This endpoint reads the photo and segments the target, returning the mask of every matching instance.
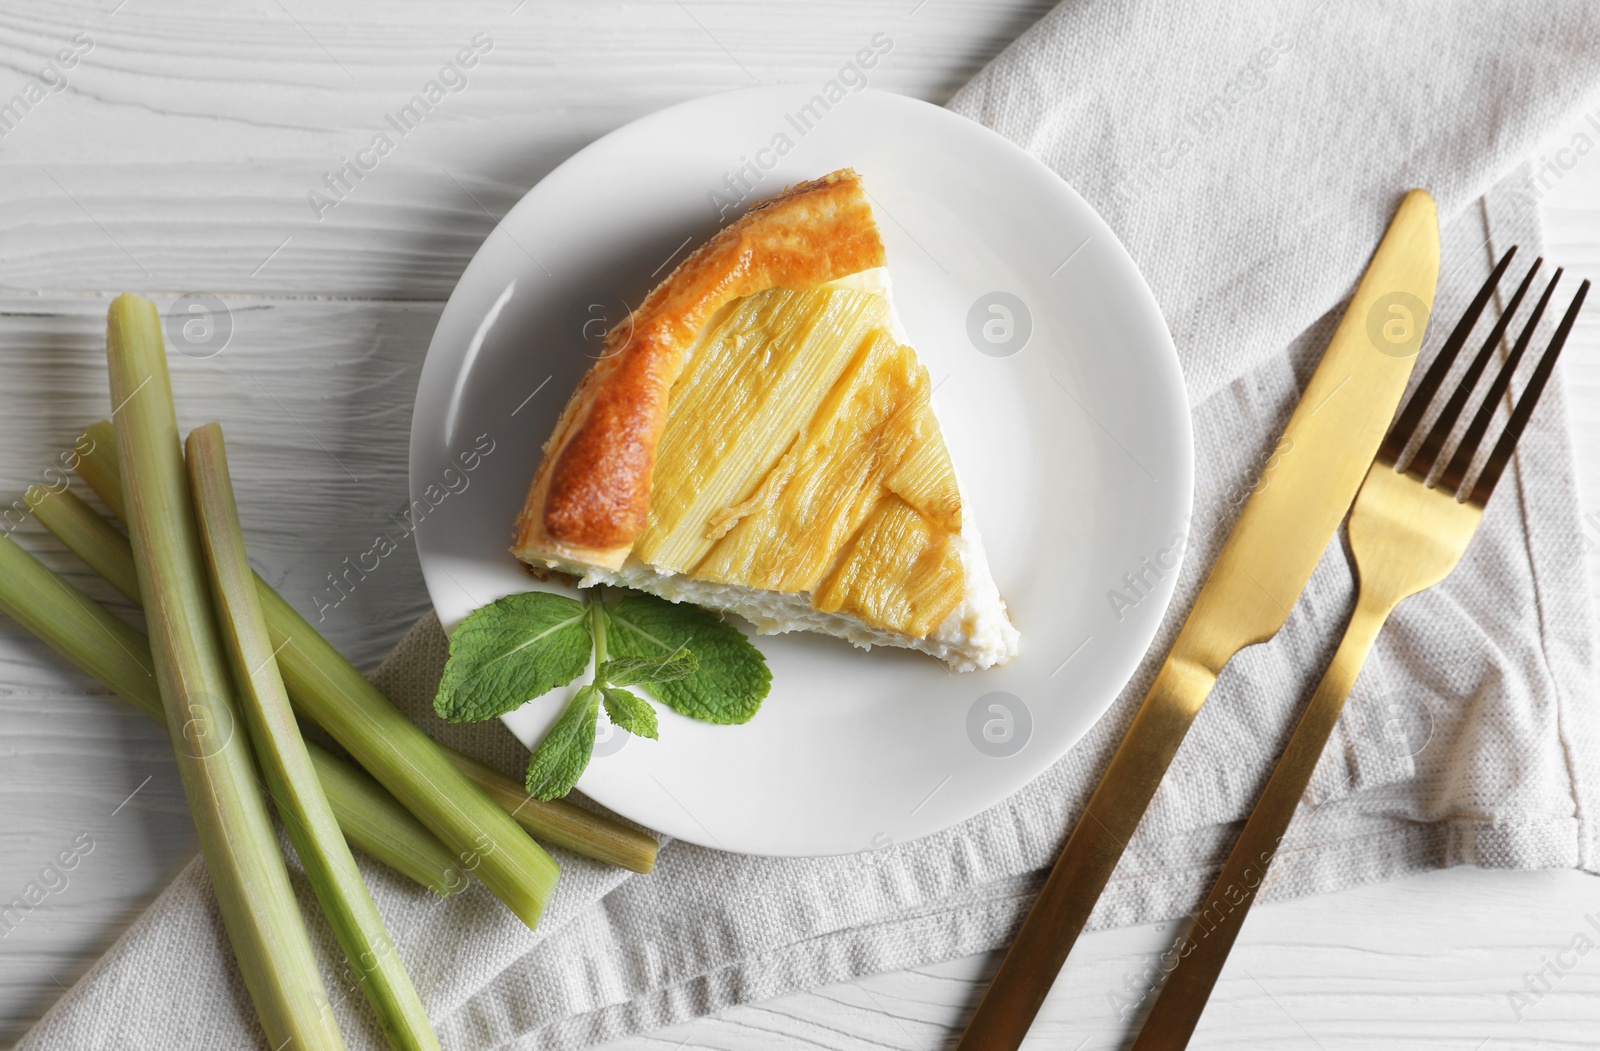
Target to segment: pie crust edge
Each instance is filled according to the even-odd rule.
[[[657,286],[625,321],[609,331],[603,355],[585,375],[562,412],[535,473],[514,530],[512,552],[522,561],[538,567],[619,569],[645,527],[656,451],[665,425],[670,392],[683,368],[686,352],[718,309],[731,301],[775,287],[804,291],[885,263],[885,251],[858,173],[844,168],[813,181],[801,183],[760,204],[708,240]]]

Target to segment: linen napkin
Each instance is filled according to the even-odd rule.
[[[1190,390],[1197,445],[1197,496],[1183,577],[1160,638],[1117,704],[1065,758],[1013,798],[947,832],[864,855],[818,860],[752,859],[669,842],[653,875],[632,876],[563,854],[563,884],[539,930],[528,932],[479,887],[441,902],[372,864],[365,873],[445,1044],[454,1048],[577,1048],[795,989],[995,948],[1005,943],[1122,733],[1281,426],[1403,190],[1423,185],[1440,200],[1444,249],[1437,317],[1453,320],[1506,246],[1539,251],[1530,169],[1515,167],[1549,133],[1600,101],[1600,10],[1581,3],[1386,3],[1376,0],[1233,4],[1223,17],[1200,5],[1067,0],[954,97],[950,106],[1013,139],[1060,173],[1102,213],[1139,262],[1172,328]],[[1547,393],[1464,563],[1443,585],[1403,605],[1382,634],[1265,891],[1270,901],[1446,865],[1596,868],[1593,648],[1568,440],[1559,385]],[[1278,638],[1240,654],[1222,676],[1093,917],[1093,928],[1178,916],[1197,904],[1341,631],[1353,598],[1351,563],[1335,542]],[[22,1043],[20,1048],[242,1047],[262,1042],[220,927],[203,864],[197,859]],[[498,727],[447,727],[428,713],[446,642],[432,617],[417,625],[375,674],[381,686],[433,734],[515,773],[525,753]],[[382,1047],[358,995],[331,982],[350,1047]],[[336,950],[319,927],[329,974]]]

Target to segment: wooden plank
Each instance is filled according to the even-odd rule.
[[[941,101],[1051,5],[1041,2],[747,4],[735,2],[612,4],[528,2],[440,6],[412,1],[387,6],[380,25],[349,9],[317,9],[303,2],[170,10],[147,0],[131,0],[115,17],[101,4],[68,3],[0,13],[0,59],[27,71],[82,32],[93,42],[60,94],[50,94],[5,137],[7,176],[0,184],[0,288],[69,290],[142,289],[418,299],[445,299],[474,250],[500,216],[538,179],[579,147],[623,123],[677,101],[761,82],[823,83],[877,32],[888,33],[895,48],[871,74],[873,86]],[[481,43],[461,86],[404,136],[386,122],[474,38]],[[395,145],[336,207],[318,210],[306,199],[328,174],[381,133]]]

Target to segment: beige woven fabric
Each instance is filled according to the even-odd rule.
[[[1194,406],[1198,488],[1189,557],[1163,635],[1117,704],[1068,756],[1012,799],[947,832],[866,855],[809,861],[750,858],[668,843],[653,876],[626,876],[565,855],[562,888],[538,933],[526,931],[480,888],[442,902],[369,865],[373,890],[447,1047],[575,1048],[791,990],[1002,946],[1124,728],[1229,525],[1234,499],[1271,446],[1401,191],[1415,184],[1433,189],[1446,219],[1439,316],[1456,316],[1498,252],[1514,242],[1537,251],[1536,213],[1514,193],[1517,161],[1562,120],[1600,100],[1600,11],[1581,4],[1327,2],[1286,15],[1274,4],[1233,5],[1225,18],[1198,4],[1064,3],[957,96],[951,106],[1000,130],[1058,170],[1108,218],[1148,276],[1175,334]],[[1267,899],[1312,893],[1445,865],[1597,867],[1593,647],[1560,386],[1548,393],[1464,563],[1444,585],[1405,604],[1385,629],[1266,891]],[[1177,916],[1195,905],[1338,636],[1352,599],[1352,568],[1337,542],[1328,551],[1282,634],[1232,662],[1195,726],[1091,922],[1100,927]],[[21,1045],[22,1049],[243,1047],[258,1041],[199,861],[193,864]],[[376,673],[381,686],[435,735],[516,773],[525,754],[499,726],[448,727],[428,714],[445,642],[432,618],[419,623]],[[351,1047],[381,1047],[357,996],[338,1007]]]

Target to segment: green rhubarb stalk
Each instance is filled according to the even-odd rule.
[[[257,574],[258,591],[285,685],[298,713],[320,726],[453,851],[463,867],[477,875],[527,926],[534,926],[560,874],[556,862],[450,761],[446,755],[327,642]],[[127,520],[118,482],[125,469],[120,430],[113,433],[97,424],[86,431],[95,442],[92,456],[80,456],[77,471],[114,513]]]
[[[446,757],[440,748],[414,725],[257,575],[258,592],[284,682],[297,711],[326,730],[355,760],[456,854],[461,866],[477,875],[528,927],[534,927],[559,876],[557,863]],[[78,472],[114,513],[128,520],[119,484],[125,469],[120,430],[112,435],[97,423],[86,432],[96,440],[93,458],[79,457]]]
[[[439,1045],[426,1013],[339,829],[303,740],[280,676],[246,553],[220,425],[212,422],[190,432],[186,444],[189,480],[219,626],[240,693],[239,700],[261,772],[318,900],[392,1047],[400,1051],[438,1051]]]
[[[337,822],[348,843],[445,898],[464,888],[468,878],[447,848],[368,774],[312,742],[305,743]]]
[[[562,800],[544,801],[531,797],[520,781],[466,755],[441,745],[443,751],[458,768],[526,829],[547,843],[636,873],[648,873],[653,870],[659,847],[657,841],[647,834]]]
[[[635,872],[652,872],[659,847],[652,836],[564,801],[542,801],[529,797],[521,781],[440,744],[438,749],[521,826],[544,842]],[[341,702],[337,692],[309,699],[302,691],[318,689],[330,682],[350,682],[361,673],[348,663],[258,575],[257,583],[270,630],[280,640],[293,632],[308,633],[321,643],[314,652],[327,664],[323,674],[316,674],[305,651],[293,646],[277,655],[291,699],[299,713],[315,720],[314,709]],[[117,583],[130,577],[132,562],[121,534],[81,500],[61,501],[54,517],[80,519],[58,530],[44,513],[38,516],[66,544],[136,603],[139,594]],[[123,518],[120,469],[114,432],[108,421],[99,421],[85,430],[93,449],[80,456],[76,472],[114,513]],[[287,672],[291,664],[302,671],[294,677]]]
[[[159,315],[152,302],[125,293],[113,302],[108,315],[107,354],[128,525],[148,621],[153,664],[180,773],[225,928],[269,1043],[274,1049],[291,1045],[299,1051],[343,1048],[309,938],[260,789],[216,629],[178,434]]]
[[[110,420],[102,419],[88,426],[78,444],[89,444],[88,453],[79,455],[74,471],[100,499],[119,521],[126,522],[127,514],[122,495],[121,464],[117,449],[115,428]]]
[[[113,690],[146,715],[163,722],[166,717],[156,680],[150,649],[145,636],[115,616],[21,548],[11,536],[0,538],[0,609],[61,654],[69,662]]]
[[[55,491],[35,484],[25,495],[25,501],[35,517],[70,550],[110,583],[115,589],[137,604],[141,603],[138,578],[131,545],[113,525],[69,489]],[[120,488],[120,475],[115,484]]]
[[[302,713],[322,727],[405,806],[455,852],[463,867],[472,872],[530,928],[535,927],[560,874],[556,862],[450,761],[446,755],[269,587],[258,589],[286,685]]]
[[[150,718],[166,723],[147,638],[38,561],[10,538],[0,539],[0,609],[67,659]],[[306,743],[340,827],[351,845],[444,897],[460,889],[466,881],[452,854],[372,778],[313,743]],[[76,552],[110,551],[108,560],[85,559],[109,578],[133,578],[126,594],[138,601],[132,552],[125,538],[68,491],[54,492],[36,487],[26,498],[42,523]],[[99,535],[106,543],[99,547],[86,546],[86,538]],[[104,526],[109,536],[97,533],[95,523]]]

